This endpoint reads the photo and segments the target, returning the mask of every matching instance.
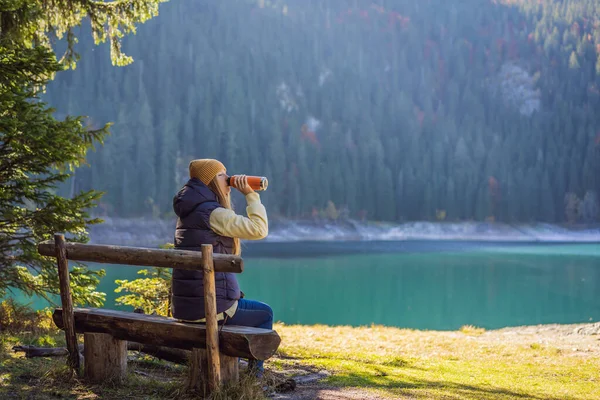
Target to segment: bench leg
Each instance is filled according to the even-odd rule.
[[[110,334],[96,333],[84,333],[84,377],[91,382],[102,382],[108,380],[116,380],[121,381],[126,377],[127,359],[127,341],[115,339]]]
[[[220,352],[221,370],[221,379],[224,384],[230,383],[234,383],[239,381],[239,358],[227,356],[221,353]]]
[[[192,349],[190,358],[189,371],[187,386],[188,390],[193,390],[208,395],[208,361],[206,349]],[[221,378],[223,384],[239,382],[239,376],[238,357],[232,357],[219,353]]]

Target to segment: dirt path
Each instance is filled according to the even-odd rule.
[[[479,335],[466,335],[461,332],[443,332],[450,337],[459,337],[471,341],[474,345],[507,344],[524,345],[529,346],[533,343],[537,343],[541,346],[546,346],[560,349],[563,355],[577,357],[600,356],[600,323],[593,324],[547,325],[513,327],[487,331]],[[370,391],[358,388],[336,388],[319,382],[330,374],[326,371],[320,371],[309,368],[305,369],[301,368],[293,373],[298,376],[296,390],[280,393],[271,394],[270,398],[278,400],[374,400],[387,399]]]

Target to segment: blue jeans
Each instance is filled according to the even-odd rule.
[[[227,319],[224,325],[235,325],[253,327],[267,329],[272,329],[273,323],[273,312],[270,306],[261,302],[253,300],[248,300],[243,298],[238,301],[238,307],[233,317]],[[249,363],[249,368],[253,368],[257,371],[259,375],[262,375],[264,361],[260,360],[251,360]]]

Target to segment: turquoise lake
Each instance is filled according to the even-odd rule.
[[[261,300],[273,306],[276,320],[290,324],[367,325],[375,324],[416,329],[455,330],[464,325],[473,325],[489,329],[511,326],[556,323],[600,322],[600,244],[489,243],[434,241],[403,241],[399,242],[334,242],[252,243],[244,245],[245,272],[239,276],[240,285],[247,298]],[[107,270],[99,289],[107,293],[106,308],[128,309],[115,306],[114,279],[136,279],[138,267],[97,265]],[[33,306],[42,307],[41,301],[34,301]]]

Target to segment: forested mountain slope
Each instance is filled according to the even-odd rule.
[[[111,136],[89,156],[89,167],[78,170],[74,180],[61,189],[66,192],[92,188],[107,191],[98,212],[116,216],[165,215],[170,212],[173,193],[185,182],[188,160],[213,156],[223,161],[232,173],[267,175],[271,185],[263,198],[272,215],[299,218],[319,213],[380,220],[483,220],[487,218],[510,222],[592,222],[598,218],[598,192],[600,188],[600,4],[597,0],[531,1],[436,0],[310,1],[208,1],[174,0],[161,6],[159,17],[139,27],[137,35],[123,40],[123,50],[136,60],[130,67],[111,68],[106,45],[85,51],[76,71],[59,73],[45,97],[62,114],[89,114],[91,125],[114,121]]]

